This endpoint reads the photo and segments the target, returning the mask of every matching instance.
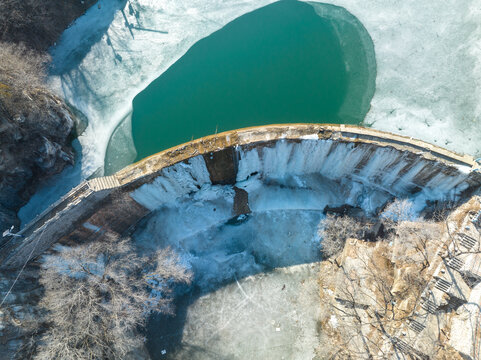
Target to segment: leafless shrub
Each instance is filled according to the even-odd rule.
[[[0,42],[0,73],[2,77],[2,81],[23,90],[34,87],[43,85],[45,77],[45,67],[49,59],[48,55],[27,49],[22,43],[18,45],[10,43]]]
[[[395,199],[393,202],[386,206],[384,210],[381,215],[381,217],[384,221],[385,225],[390,226],[388,225],[395,226],[396,222],[404,221],[408,221],[413,219],[414,212],[413,211],[413,206],[412,202],[406,199]]]
[[[172,283],[177,282],[189,283],[192,275],[181,265],[178,257],[169,249],[160,251],[150,258],[143,258],[138,256],[127,239],[117,241],[111,237],[109,241],[95,242],[75,247],[63,247],[57,249],[57,254],[46,257],[41,273],[41,282],[45,289],[45,294],[40,304],[47,310],[46,320],[50,328],[43,337],[38,349],[36,359],[121,359],[129,357],[129,353],[143,344],[143,337],[138,331],[145,323],[147,315],[151,312],[168,312],[172,311],[170,295]]]
[[[321,251],[325,257],[330,257],[336,255],[342,250],[347,239],[352,238],[357,238],[361,237],[364,229],[363,225],[357,220],[348,216],[338,217],[340,216],[327,215],[325,219],[321,220],[318,230],[318,234],[321,238]]]
[[[41,2],[33,0],[25,0],[21,1],[15,0],[3,0],[0,3],[0,33],[4,36],[9,33],[18,31],[33,23],[37,22],[44,19],[43,7]]]
[[[442,233],[442,226],[438,223],[427,221],[418,222],[402,221],[396,224],[391,238],[394,243],[397,244],[394,255],[395,259],[405,263],[412,263],[421,265],[422,270],[429,266],[435,254],[435,250],[440,244]]]
[[[4,111],[8,112],[10,118],[20,115],[41,107],[43,99],[35,94],[40,90],[44,89],[45,73],[45,66],[49,59],[47,55],[41,54],[28,49],[24,46],[0,42],[0,101],[3,105]]]

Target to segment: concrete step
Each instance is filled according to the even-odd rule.
[[[395,347],[397,348],[401,351],[405,353],[409,353],[412,347],[404,341],[396,337],[394,337],[393,340]]]
[[[426,326],[423,324],[415,320],[411,320],[409,324],[409,327],[418,334],[424,330]]]
[[[464,264],[463,261],[457,258],[451,258],[447,263],[447,265],[455,270],[460,271],[462,268]]]
[[[471,250],[477,243],[478,245],[478,241],[472,237],[466,234],[462,233],[458,233],[458,237],[460,238],[460,245],[464,247],[469,250]]]
[[[437,309],[437,305],[431,300],[427,299],[422,302],[421,307],[426,311],[432,314],[434,314],[435,313]]]
[[[426,355],[425,355],[404,341],[400,339],[397,337],[391,337],[392,341],[395,347],[403,353],[409,356],[410,359],[418,359],[427,360],[430,358]]]
[[[101,177],[92,179],[88,181],[89,185],[92,190],[98,191],[108,189],[115,188],[120,186],[120,184],[118,180],[115,176],[104,176],[106,177]]]
[[[441,278],[440,278],[436,280],[435,288],[444,292],[447,293],[450,289],[452,285],[453,284]]]

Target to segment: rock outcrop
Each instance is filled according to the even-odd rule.
[[[19,223],[16,213],[21,206],[25,204],[41,182],[73,162],[73,152],[69,144],[74,125],[73,116],[65,103],[49,91],[45,84],[46,68],[50,59],[44,52],[54,43],[69,24],[84,13],[88,7],[95,3],[95,0],[80,1],[76,0],[39,2],[32,0],[21,1],[13,0],[0,1],[0,232],[13,225],[18,227]]]
[[[481,333],[479,322],[481,291],[481,242],[479,221],[474,221],[476,214],[480,213],[481,204],[479,196],[475,196],[455,209],[441,223],[427,222],[399,222],[395,233],[387,239],[374,242],[349,239],[341,252],[335,257],[321,263],[320,291],[323,315],[320,324],[320,342],[319,354],[321,358],[392,359],[406,358],[415,359],[477,359]]]
[[[45,89],[40,89],[34,94],[36,98],[31,100],[36,102],[39,107],[36,111],[24,112],[12,116],[7,109],[0,104],[0,232],[12,225],[18,226],[19,222],[16,215],[19,208],[25,204],[41,182],[54,174],[59,172],[67,165],[73,163],[73,151],[69,144],[69,138],[74,127],[73,117],[65,103]]]

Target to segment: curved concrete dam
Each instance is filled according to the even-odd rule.
[[[22,265],[26,259],[33,259],[56,242],[66,243],[94,239],[108,232],[122,233],[134,229],[139,220],[160,209],[179,207],[182,202],[203,203],[194,221],[188,217],[173,216],[172,221],[185,227],[183,231],[195,233],[243,215],[270,210],[305,210],[322,211],[326,205],[333,206],[347,204],[359,207],[373,215],[394,197],[410,197],[418,211],[424,208],[427,202],[458,200],[478,189],[481,182],[481,174],[477,171],[478,165],[473,159],[418,140],[351,125],[289,124],[255,127],[225,132],[189,142],[151,156],[127,167],[111,176],[92,179],[82,183],[36,218],[20,232],[24,237],[7,239],[1,246],[0,258],[2,268],[14,268]]]
[[[292,124],[257,127],[226,132],[195,140],[149,157],[112,175],[84,182],[47,210],[20,232],[25,238],[13,237],[1,245],[0,259],[3,269],[17,268],[46,251],[55,243],[70,245],[86,241],[97,241],[108,235],[130,235],[140,253],[147,253],[159,248],[172,247],[194,274],[194,281],[191,287],[176,289],[176,316],[153,316],[149,321],[146,346],[151,357],[157,359],[314,359],[319,339],[319,315],[322,308],[319,287],[321,252],[317,228],[326,207],[352,206],[370,216],[376,216],[395,196],[408,199],[414,216],[427,207],[447,201],[461,201],[480,188],[481,178],[477,163],[472,159],[417,140],[354,126],[340,125]]]

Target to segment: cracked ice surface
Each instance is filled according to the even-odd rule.
[[[479,0],[456,0],[421,2],[414,0],[401,1],[385,0],[358,1],[354,0],[337,0],[332,2],[347,9],[362,22],[370,34],[375,45],[377,65],[377,83],[371,109],[366,118],[365,122],[378,129],[415,137],[457,151],[474,155],[481,153],[481,143],[477,141],[481,128],[481,90],[478,85],[481,80],[481,8]]]
[[[177,251],[185,263],[194,273],[194,286],[190,289],[181,289],[175,317],[153,318],[149,324],[148,347],[153,358],[189,359],[305,359],[312,358],[317,342],[316,332],[317,316],[320,307],[317,283],[320,239],[317,235],[317,226],[323,215],[321,209],[283,209],[277,198],[269,206],[267,197],[263,209],[232,221],[232,189],[228,186],[202,187],[198,194],[160,208],[134,233],[134,238],[141,251],[149,252],[153,249],[169,246]],[[160,352],[167,349],[167,358]],[[283,195],[277,190],[278,197]]]
[[[142,229],[135,234],[135,239],[140,248],[147,252],[158,247],[170,246],[177,251],[185,262],[193,271],[196,286],[205,290],[211,290],[231,281],[236,277],[240,278],[278,267],[286,267],[320,260],[319,239],[316,233],[318,223],[323,216],[322,211],[284,210],[256,212],[236,222],[225,222],[212,220],[204,222],[212,211],[211,204],[197,209],[165,209],[157,212]],[[222,208],[216,207],[220,214]]]
[[[152,340],[148,346],[152,355],[160,353],[161,349],[168,349],[166,359],[215,360],[225,359],[302,360],[314,358],[318,343],[317,324],[320,309],[318,281],[318,263],[276,269],[271,272],[250,276],[197,298],[186,311],[182,340],[177,347],[170,346],[168,334],[163,334],[165,342]]]

